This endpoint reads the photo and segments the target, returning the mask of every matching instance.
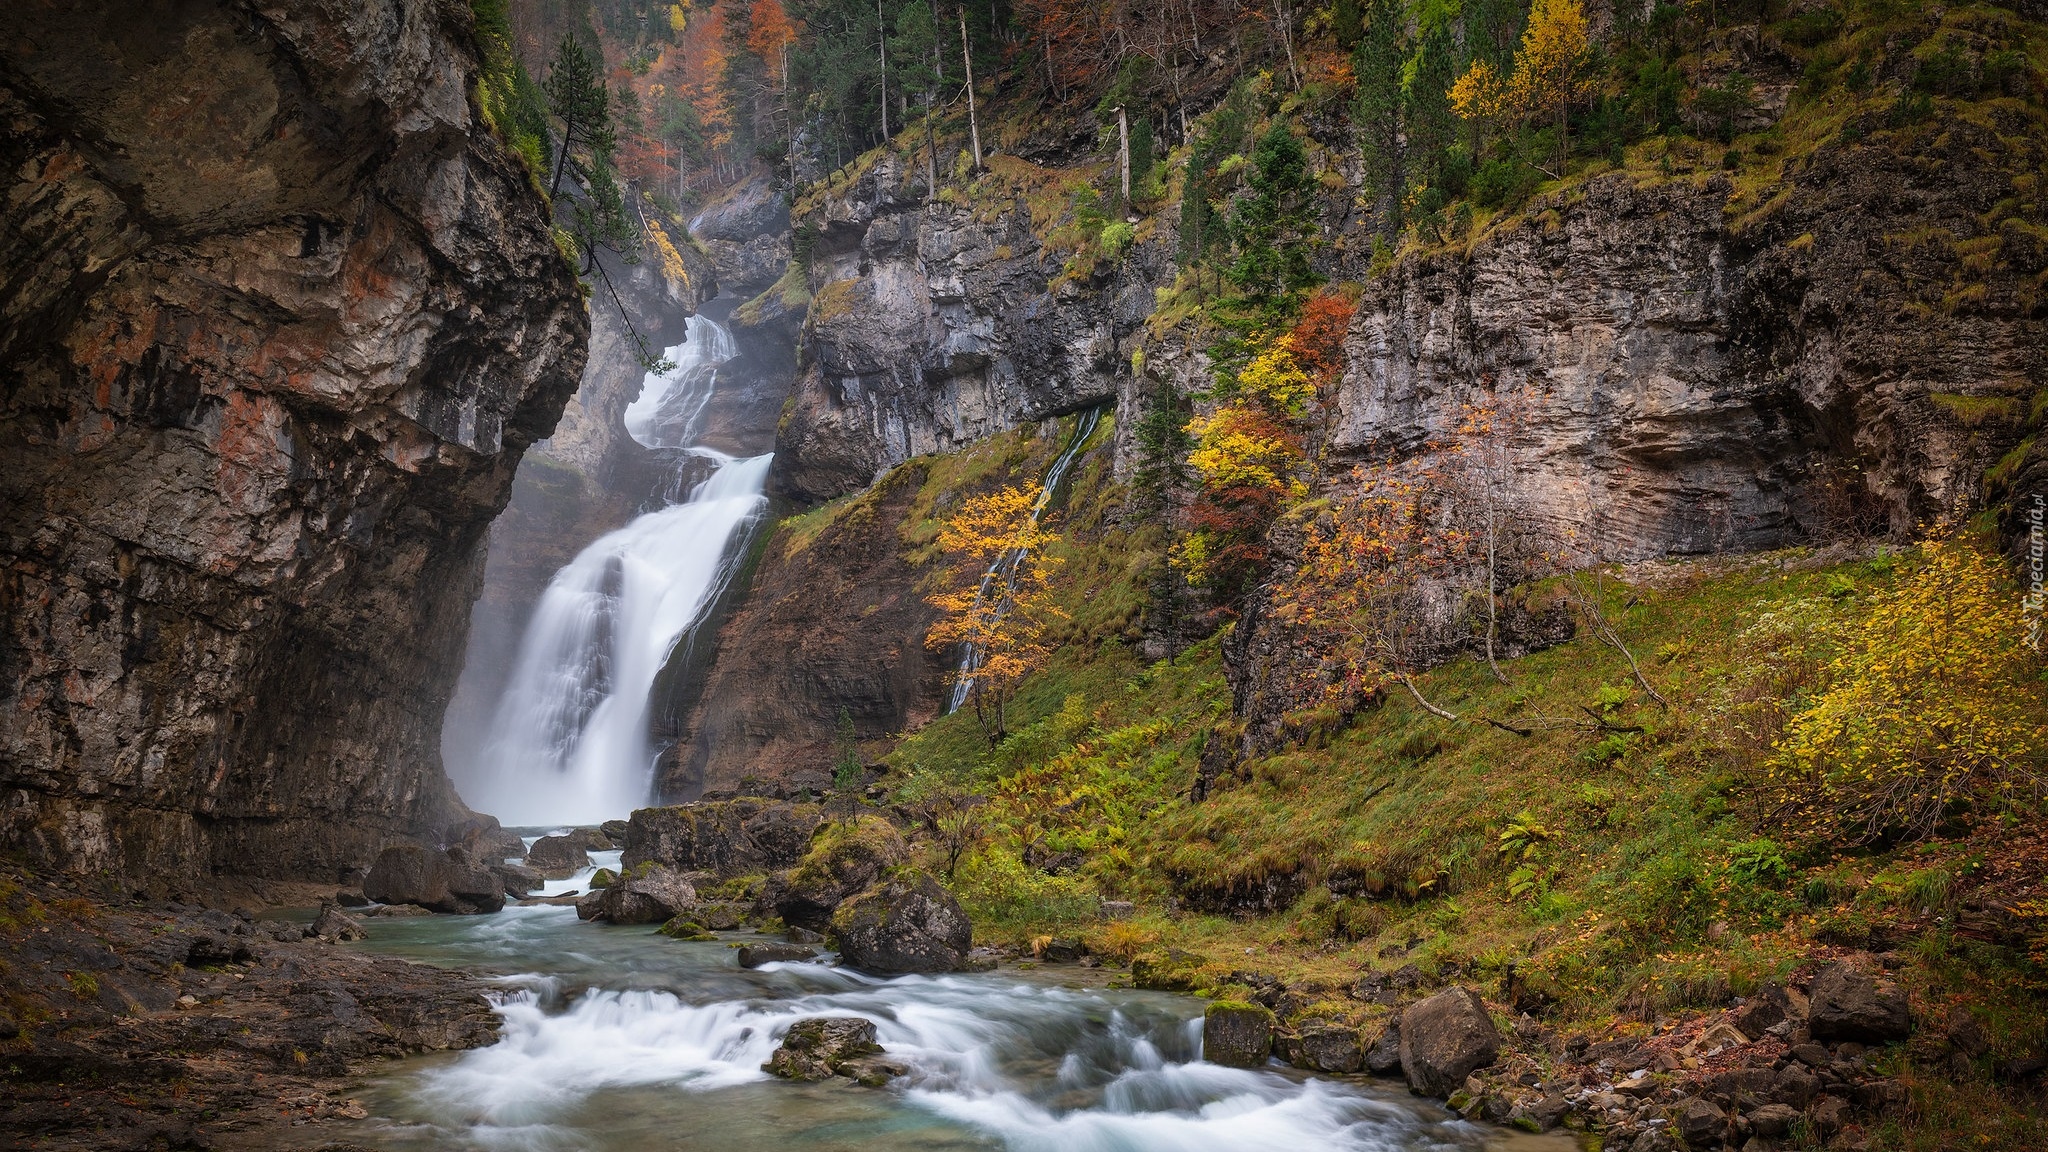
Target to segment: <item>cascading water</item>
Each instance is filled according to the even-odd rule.
[[[517,825],[557,821],[592,823],[624,814],[646,801],[655,752],[648,738],[651,687],[672,650],[704,613],[732,575],[736,540],[753,527],[766,507],[763,491],[771,456],[738,459],[694,445],[722,363],[734,355],[730,333],[709,318],[691,317],[685,343],[667,350],[672,369],[648,375],[624,419],[635,440],[648,448],[676,450],[678,477],[709,464],[714,470],[683,498],[593,542],[553,578],[528,625],[511,677],[497,706],[490,742],[461,788],[468,803]]]
[[[1099,423],[1103,409],[1093,408],[1081,414],[1069,443],[1048,469],[1038,496],[1028,514],[1034,525],[1053,499],[1054,493]],[[999,555],[983,576],[977,589],[975,605],[979,606],[1000,579],[1006,596],[1013,588],[1019,561],[1023,559],[1021,549]],[[955,678],[954,688],[946,710],[950,714],[966,704],[972,690],[975,670],[980,666],[982,652],[972,644],[966,644]]]

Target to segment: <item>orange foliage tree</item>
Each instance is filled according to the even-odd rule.
[[[1051,651],[1044,640],[1047,625],[1068,615],[1053,601],[1050,581],[1063,562],[1046,549],[1058,536],[1039,521],[1046,495],[1040,486],[1009,487],[967,500],[943,525],[937,541],[939,552],[955,562],[953,585],[926,598],[943,615],[927,632],[926,644],[935,648],[965,648],[969,655],[955,681],[966,683],[968,699],[991,745],[1003,739],[1005,704],[1022,678],[1043,666]]]

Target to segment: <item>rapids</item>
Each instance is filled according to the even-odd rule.
[[[393,1066],[357,1097],[373,1112],[349,1137],[388,1151],[485,1148],[494,1152],[636,1152],[677,1147],[759,1152],[797,1147],[820,1150],[1003,1149],[1033,1152],[1188,1152],[1193,1150],[1563,1152],[1571,1142],[1468,1125],[1384,1080],[1309,1077],[1278,1067],[1242,1071],[1200,1061],[1201,1001],[1169,994],[1101,987],[1097,974],[1078,968],[878,979],[816,963],[776,964],[753,972],[738,968],[730,944],[758,937],[731,932],[719,943],[672,941],[648,926],[618,927],[579,922],[568,907],[513,907],[489,917],[368,918],[371,950],[499,973],[504,1029],[498,1044],[458,1055],[417,1059]],[[881,1044],[913,1072],[887,1088],[778,1082],[760,1070],[791,1021],[813,1015],[858,1015],[876,1021]],[[576,888],[588,873],[549,888]]]

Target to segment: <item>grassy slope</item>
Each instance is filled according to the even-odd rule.
[[[1309,1013],[1361,1020],[1375,1012],[1344,995],[1362,971],[1414,963],[1429,977],[1462,979],[1501,995],[1509,976],[1549,1000],[1548,1019],[1570,1028],[1644,1030],[1649,1022],[1716,1005],[1816,958],[1851,947],[1899,950],[1924,1015],[1939,1020],[1963,992],[1995,1040],[1988,1066],[2048,1047],[2038,971],[2020,954],[1955,932],[1957,910],[1993,879],[2012,892],[2040,880],[2042,840],[2036,829],[1985,823],[1915,849],[1802,853],[1777,843],[1735,720],[1767,650],[1777,660],[1810,659],[1816,618],[1854,619],[1867,599],[1911,568],[1912,550],[1799,551],[1630,570],[1608,586],[1610,612],[1672,708],[1657,708],[1634,687],[1622,656],[1586,637],[1508,663],[1505,687],[1470,660],[1435,670],[1424,685],[1432,700],[1523,721],[1598,711],[1635,735],[1556,727],[1523,739],[1482,725],[1448,725],[1398,696],[1353,718],[1308,725],[1304,746],[1241,766],[1200,803],[1189,798],[1206,732],[1230,717],[1217,637],[1169,661],[1146,665],[1133,650],[1146,569],[1159,555],[1154,527],[1125,528],[1104,451],[1085,461],[1064,514],[1068,631],[1051,667],[1021,688],[1011,736],[992,750],[969,714],[942,718],[898,743],[888,756],[893,800],[959,787],[990,797],[988,835],[952,877],[984,940],[1021,945],[1042,934],[1079,934],[1101,955],[1138,964],[1149,981],[1229,997],[1253,974],[1277,977],[1305,994]],[[1983,1083],[1960,1088],[1931,1077],[1919,1082],[1920,1117],[1891,1134],[1896,1146],[1938,1147],[1975,1125],[1999,1148],[2040,1148],[2048,1132]],[[934,468],[927,508],[943,507],[947,483],[985,481],[996,456],[1021,467],[1058,441],[1019,436],[1000,451]],[[1272,879],[1301,894],[1276,912],[1239,919],[1190,910],[1189,893],[1253,892]],[[1543,830],[1534,888],[1511,892],[1499,837],[1514,820]],[[1126,922],[1097,921],[1101,898],[1134,899],[1140,914]],[[929,526],[906,522],[899,530],[913,544]]]

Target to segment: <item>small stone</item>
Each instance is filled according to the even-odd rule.
[[[1789,1056],[1813,1068],[1826,1068],[1832,1063],[1833,1057],[1827,1048],[1821,1045],[1809,1042],[1791,1047]]]
[[[1769,1138],[1776,1138],[1785,1135],[1800,1117],[1800,1111],[1788,1105],[1775,1103],[1760,1107],[1746,1116],[1753,1130],[1757,1135]]]
[[[360,923],[333,904],[324,905],[307,932],[309,936],[331,942],[346,942],[364,940],[368,934]]]
[[[1701,1148],[1718,1146],[1728,1129],[1728,1119],[1723,1111],[1709,1102],[1697,1097],[1689,1097],[1679,1107],[1676,1125],[1679,1133],[1690,1147]]]
[[[739,966],[745,969],[756,969],[770,963],[810,961],[817,958],[818,953],[810,947],[787,943],[768,942],[743,944],[736,953]]]

